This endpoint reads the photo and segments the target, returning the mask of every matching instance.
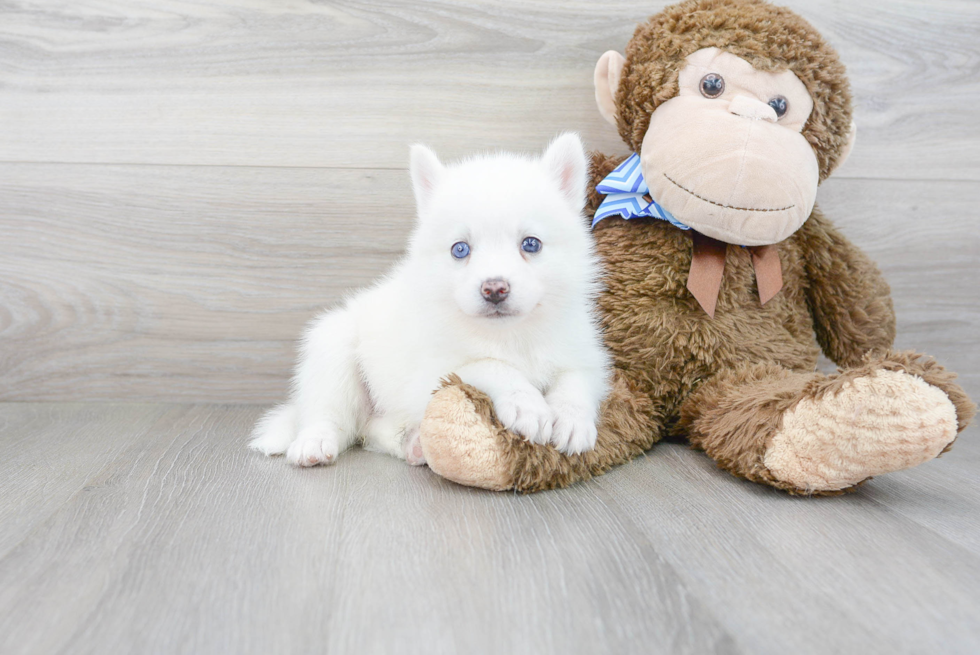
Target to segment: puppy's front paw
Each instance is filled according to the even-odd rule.
[[[323,464],[331,464],[337,457],[339,450],[336,437],[325,430],[307,428],[301,431],[296,440],[291,443],[286,452],[286,458],[289,463],[296,466],[308,467]]]
[[[554,416],[550,441],[558,450],[566,454],[578,454],[591,450],[595,447],[597,436],[597,428],[593,415],[580,406],[559,401],[552,401]]]
[[[499,420],[506,428],[521,435],[533,443],[545,444],[552,437],[552,424],[554,420],[552,409],[538,390],[532,391],[516,390],[493,399],[496,413]]]

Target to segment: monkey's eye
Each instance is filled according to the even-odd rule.
[[[720,75],[713,73],[709,73],[702,78],[700,82],[700,90],[703,96],[707,98],[716,98],[724,92],[725,86],[724,80]]]
[[[462,259],[468,256],[470,252],[470,248],[467,243],[462,241],[454,244],[451,249],[452,256],[457,259]]]
[[[782,96],[776,96],[769,101],[768,105],[773,108],[778,118],[782,118],[788,111],[788,102],[786,98]]]
[[[540,250],[542,245],[539,239],[532,237],[528,237],[523,240],[521,248],[524,252],[531,253],[536,253]]]

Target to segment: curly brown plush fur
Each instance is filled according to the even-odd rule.
[[[625,372],[637,390],[661,402],[668,426],[675,420],[680,403],[702,381],[745,362],[769,362],[791,370],[813,371],[819,352],[813,335],[823,335],[821,341],[835,345],[827,353],[840,365],[860,362],[866,350],[890,348],[895,335],[895,320],[888,287],[874,263],[845,239],[817,209],[799,231],[777,246],[783,270],[784,289],[766,305],[760,308],[750,252],[734,245],[727,248],[725,276],[719,295],[716,317],[710,320],[685,286],[693,247],[689,234],[657,219],[604,219],[593,232],[607,270],[604,280],[607,289],[600,298],[607,345],[614,354],[616,366]],[[596,153],[593,157],[593,186],[621,162]],[[588,213],[593,213],[601,196],[593,195]]]
[[[775,72],[789,69],[802,81],[814,101],[814,109],[803,131],[818,158],[821,182],[829,176],[848,141],[852,117],[851,94],[845,68],[835,51],[809,23],[791,11],[759,0],[688,0],[667,8],[638,27],[626,49],[626,63],[617,94],[619,134],[634,152],[639,152],[653,110],[678,94],[678,74],[687,56],[702,48],[718,47],[746,60],[759,70]]]

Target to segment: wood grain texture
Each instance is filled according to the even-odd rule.
[[[273,402],[284,393],[301,329],[321,308],[340,299],[348,288],[369,284],[399,256],[414,219],[410,187],[405,171],[220,167],[0,164],[0,329],[0,400],[114,400],[217,402]],[[891,282],[899,314],[899,346],[927,351],[961,371],[972,394],[980,392],[979,306],[975,280],[980,263],[980,235],[975,227],[980,185],[968,182],[829,180],[820,191],[819,201],[825,212],[880,263]]]
[[[121,407],[109,413],[95,405],[73,404],[65,406],[28,405],[7,411],[0,411],[0,499],[0,558],[79,493],[83,493],[106,465],[120,458],[132,440],[139,441],[165,412],[166,407],[136,405]]]
[[[217,653],[324,652],[359,653],[531,653],[554,652],[641,653],[652,643],[676,653],[739,652],[728,633],[677,580],[677,575],[630,522],[623,522],[596,487],[530,497],[491,494],[458,487],[394,459],[355,450],[343,456],[341,466],[302,471],[245,450],[243,437],[260,412],[255,408],[193,406],[145,407],[154,430],[140,434],[126,432],[134,410],[128,406],[98,405],[107,438],[119,454],[78,485],[79,490],[0,558],[0,651],[11,654],[64,652]],[[3,404],[0,415],[17,426],[41,413],[49,420],[34,427],[34,438],[52,447],[46,478],[69,464],[56,447],[89,409]],[[0,478],[5,502],[34,494],[35,481]],[[0,431],[0,443],[23,435],[16,426]]]
[[[399,171],[105,166],[61,166],[52,178],[50,166],[0,165],[0,241],[5,245],[0,270],[0,399],[25,399],[39,393],[51,399],[180,398],[185,400],[262,401],[279,392],[294,357],[293,346],[303,325],[324,306],[340,299],[347,288],[369,284],[399,255],[414,218],[407,175]]]
[[[354,449],[329,468],[300,470],[244,450],[244,438],[260,408],[231,406],[4,403],[0,405],[0,591],[0,652],[13,655],[40,653],[303,653],[679,653],[976,652],[980,645],[979,495],[973,472],[980,459],[974,427],[946,457],[918,468],[872,481],[850,496],[804,500],[729,477],[702,454],[669,443],[593,482],[525,497],[463,488],[388,457]]]
[[[646,2],[440,1],[392,0],[342,3],[203,1],[18,2],[0,5],[0,161],[138,163],[339,167],[404,167],[403,144],[422,140],[453,156],[481,148],[523,149],[541,144],[561,130],[579,130],[593,146],[611,153],[623,150],[615,131],[602,122],[593,104],[592,71],[599,54],[608,49],[622,50],[637,23],[666,4],[661,0]],[[840,176],[980,180],[980,130],[975,109],[980,101],[980,5],[966,0],[893,1],[785,0],[809,20],[838,48],[850,71],[856,98],[859,145]]]
[[[948,539],[933,527],[955,521],[958,509],[947,513],[946,505],[977,507],[977,490],[975,473],[964,488],[952,484],[947,472],[965,463],[955,461],[968,450],[967,460],[976,460],[975,427],[964,438],[963,446],[940,460],[871,481],[855,493],[824,501],[791,497],[746,481],[734,481],[708,458],[673,444],[655,448],[641,465],[650,469],[617,471],[596,480],[681,575],[684,587],[709,590],[702,600],[727,629],[750,636],[752,652],[941,652],[969,654],[980,648],[980,592],[980,560],[976,552]],[[930,508],[922,522],[905,509],[901,497],[914,497]],[[945,480],[938,495],[928,493],[937,487],[921,482],[928,478]],[[962,530],[976,539],[976,520]]]
[[[578,129],[594,148],[616,153],[623,145],[593,108],[590,70],[600,51],[623,46],[636,23],[664,3],[424,2],[315,3],[203,2],[19,2],[0,6],[0,400],[101,400],[270,402],[283,394],[301,327],[320,309],[379,276],[400,254],[414,214],[405,168],[408,141],[427,140],[449,158],[484,147],[540,148],[560,129]],[[972,225],[980,195],[980,132],[973,109],[980,101],[976,30],[980,23],[980,4],[953,1],[849,4],[824,1],[789,3],[813,21],[840,49],[854,79],[861,135],[855,155],[819,195],[826,210],[880,261],[892,281],[900,316],[899,343],[956,362],[972,392],[980,389],[975,276],[980,263],[980,242]]]

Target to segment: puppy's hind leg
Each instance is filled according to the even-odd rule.
[[[426,464],[422,451],[419,434],[419,424],[402,421],[385,416],[375,416],[367,421],[363,430],[363,447],[367,450],[388,454],[407,461],[410,465],[417,466]]]
[[[358,337],[354,317],[349,310],[338,310],[324,315],[315,321],[306,334],[294,383],[294,397],[296,409],[296,436],[286,451],[287,462],[300,466],[312,466],[332,463],[340,453],[352,445],[368,413],[369,402],[361,381],[355,353]]]

